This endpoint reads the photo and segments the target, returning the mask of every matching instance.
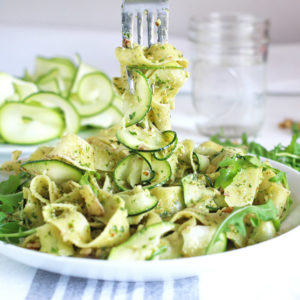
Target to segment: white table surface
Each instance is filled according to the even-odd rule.
[[[255,140],[269,149],[281,142],[284,146],[289,143],[291,138],[291,131],[286,129],[281,129],[277,125],[285,119],[300,120],[300,96],[284,96],[282,95],[276,96],[266,95],[266,117],[262,128]],[[203,142],[208,137],[200,136],[195,129],[195,124],[197,120],[197,115],[193,107],[192,99],[190,94],[186,95],[179,95],[176,99],[176,107],[172,114],[172,119],[173,129],[178,132],[180,139],[189,138],[193,139],[197,142]]]
[[[34,58],[37,54],[48,55],[65,55],[69,56],[77,52],[81,53],[83,60],[102,69],[111,76],[118,75],[118,65],[113,54],[113,49],[121,43],[119,33],[88,31],[79,31],[54,28],[50,29],[44,28],[36,29],[28,27],[14,27],[0,26],[1,43],[0,52],[0,70],[20,75],[25,67],[32,69]],[[287,144],[291,137],[290,131],[278,129],[278,123],[287,117],[300,121],[300,96],[300,45],[275,45],[271,47],[269,61],[268,92],[280,94],[282,96],[267,96],[267,113],[264,125],[257,139],[261,143],[269,148],[278,143]],[[243,288],[245,293],[241,299],[266,299],[270,296],[274,299],[300,299],[300,272],[291,266],[291,272],[287,274],[275,274],[274,278],[269,270],[258,270],[257,279],[253,278],[253,282],[244,282]],[[0,298],[4,300],[8,299],[23,300],[30,287],[31,282],[36,270],[0,256]],[[197,143],[206,139],[198,135],[194,126],[195,116],[192,104],[191,97],[187,94],[183,94],[177,97],[176,108],[172,116],[172,123],[180,138],[193,138]],[[207,274],[207,278],[203,278],[199,281],[201,299],[209,299],[212,292],[211,288],[215,279],[215,274]],[[218,297],[224,299],[224,289],[229,288],[235,290],[234,282],[229,286],[219,282],[214,290],[214,299]],[[189,44],[184,40],[170,37],[170,40],[189,57]],[[253,285],[256,280],[262,282],[257,285],[257,292],[246,291],[247,287]],[[240,294],[232,292],[232,299],[239,299]],[[63,292],[57,291],[57,299],[62,299]],[[191,90],[189,83],[183,92],[187,93]],[[84,299],[90,299],[86,290]],[[239,279],[239,284],[243,283],[243,279]],[[61,290],[66,283],[62,282]],[[289,94],[295,96],[285,96]]]

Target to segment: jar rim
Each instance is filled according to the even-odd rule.
[[[207,17],[195,16],[190,19],[190,22],[188,36],[190,41],[207,44],[214,44],[218,43],[225,44],[232,44],[245,45],[249,43],[256,44],[268,44],[270,40],[269,37],[269,30],[270,24],[268,19],[259,17],[251,14],[235,12],[211,12]]]
[[[252,14],[239,12],[221,12],[215,11],[217,12],[211,12],[209,15],[205,16],[192,16],[190,20],[190,24],[193,25],[199,25],[211,27],[218,25],[231,25],[239,23],[240,24],[245,24],[260,25],[269,26],[269,19],[267,18],[260,17]]]

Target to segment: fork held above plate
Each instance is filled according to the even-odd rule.
[[[147,21],[148,43],[149,47],[155,43],[155,33],[154,28],[157,27],[157,35],[158,43],[166,43],[168,40],[168,21],[169,7],[168,0],[123,0],[122,9],[122,47],[131,47],[134,41],[133,37],[134,27],[134,23],[135,19],[137,20],[136,24],[137,30],[137,37],[136,42],[142,46],[143,40],[143,18],[146,13],[147,15]],[[130,93],[133,94],[134,92],[134,85],[131,71],[127,69],[127,75]]]
[[[167,42],[168,36],[168,13],[169,5],[167,0],[123,0],[122,11],[122,38],[124,47],[131,47],[133,42],[134,32],[134,23],[135,19],[137,20],[136,24],[137,32],[137,38],[136,42],[139,44],[143,44],[143,20],[145,13],[147,17],[148,47],[155,43],[155,32],[154,28],[157,27],[157,35],[159,43],[163,43]]]

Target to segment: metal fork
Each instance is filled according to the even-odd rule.
[[[168,31],[169,11],[169,7],[168,0],[123,0],[122,9],[122,43],[123,47],[131,47],[134,41],[134,24],[135,18],[137,23],[136,27],[137,29],[137,38],[136,42],[142,46],[143,40],[143,18],[146,12],[147,16],[147,21],[148,43],[149,47],[154,44],[155,33],[154,29],[157,25],[157,37],[158,43],[166,43],[168,40]],[[127,69],[127,77],[129,86],[129,90],[132,95],[134,92],[134,83],[132,77],[132,72]],[[157,16],[155,21],[155,15]]]

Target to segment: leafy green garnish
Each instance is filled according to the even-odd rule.
[[[286,219],[289,214],[291,206],[293,203],[293,201],[291,197],[289,197],[287,201],[286,206],[284,209],[283,213],[280,219],[281,223],[282,222]]]
[[[26,180],[27,175],[25,173],[21,173],[17,175],[10,175],[8,179],[0,183],[0,239],[7,238],[19,238],[24,237],[31,234],[35,229],[31,229],[28,231],[24,231],[27,229],[22,225],[22,221],[20,217],[17,212],[22,209],[23,193],[20,189]]]
[[[279,171],[275,176],[269,179],[270,182],[281,183],[285,186],[287,185],[287,181],[286,174],[285,172]]]
[[[0,222],[2,222],[7,218],[9,214],[11,214],[16,210],[23,198],[23,192],[17,192],[18,189],[22,182],[22,179],[20,175],[11,175],[6,181],[2,181],[0,184]]]
[[[134,113],[129,114],[129,119],[131,120],[135,117],[136,113],[137,112],[132,112]]]
[[[220,188],[220,187],[224,189],[229,185],[231,184],[235,176],[244,168],[246,168],[251,166],[253,167],[257,167],[261,166],[261,162],[255,157],[249,156],[242,156],[237,154],[237,155],[225,159],[219,163],[218,167],[220,167],[219,173],[220,171],[220,176],[216,178],[214,186],[216,188]]]
[[[285,147],[280,144],[276,145],[273,149],[269,150],[257,143],[253,141],[249,142],[246,134],[242,135],[241,144],[233,143],[227,139],[223,139],[220,135],[216,135],[211,138],[211,140],[219,144],[224,146],[239,147],[243,146],[248,148],[248,153],[250,153],[260,157],[261,156],[277,161],[293,168],[300,172],[300,145],[297,141],[300,136],[299,129],[295,130],[289,145]]]
[[[223,139],[220,135],[216,135],[211,138],[211,140],[219,144],[224,146],[237,147],[248,147],[248,153],[254,154],[258,157],[263,156],[263,157],[277,161],[295,169],[295,170],[300,171],[300,145],[297,141],[300,136],[299,128],[294,126],[293,131],[293,135],[291,141],[289,145],[285,147],[280,144],[276,145],[273,149],[269,151],[261,145],[253,141],[249,142],[246,134],[242,134],[241,142],[240,144],[234,143],[227,139]],[[276,175],[268,180],[271,182],[282,183],[285,188],[289,188],[288,182],[285,173],[269,166],[264,165],[265,167],[269,167],[274,171]],[[285,207],[284,213],[281,218],[281,222],[286,218],[289,212],[291,206],[293,202],[290,196]],[[230,174],[228,176],[229,171],[225,171],[228,173],[222,175],[226,179]],[[221,181],[222,177],[218,180]]]
[[[5,212],[10,213],[12,213],[18,206],[21,200],[22,202],[23,198],[23,192],[19,192],[17,193],[16,193],[5,195],[0,194],[0,203],[1,201],[0,209]]]
[[[26,237],[36,232],[36,228],[34,228],[29,230],[16,232],[14,230],[10,230],[13,232],[9,232],[7,231],[4,233],[0,231],[0,239],[3,238],[19,238]],[[10,223],[7,223],[7,225],[10,225]],[[14,227],[16,228],[15,225]]]
[[[128,132],[132,135],[136,135],[138,134],[134,131],[130,131]]]
[[[6,220],[7,214],[1,211],[0,212],[0,222],[2,222],[5,218]]]
[[[8,179],[6,181],[2,181],[0,184],[0,193],[1,195],[5,195],[9,194],[14,193],[16,192],[21,183],[21,176],[17,175],[10,175]]]
[[[89,178],[89,172],[85,172],[84,175],[83,174],[79,182],[80,185],[90,185]]]
[[[273,221],[275,227],[278,232],[280,227],[280,223],[276,207],[274,205],[272,200],[269,200],[266,204],[253,206],[247,206],[240,208],[235,209],[219,226],[211,239],[209,244],[206,249],[206,254],[215,253],[214,251],[216,243],[219,242],[221,236],[227,232],[231,231],[233,226],[237,232],[245,236],[247,235],[246,226],[244,220],[245,216],[250,214],[255,216],[251,222],[253,226],[257,226],[260,221]]]
[[[89,171],[85,172],[83,176],[81,178],[79,182],[80,185],[89,185],[91,188],[93,192],[97,197],[98,195],[98,191],[94,185],[90,183],[90,177],[95,175],[95,172],[92,172]]]
[[[223,208],[221,207],[215,207],[207,205],[206,207],[209,211],[210,212],[216,212],[221,209]]]

